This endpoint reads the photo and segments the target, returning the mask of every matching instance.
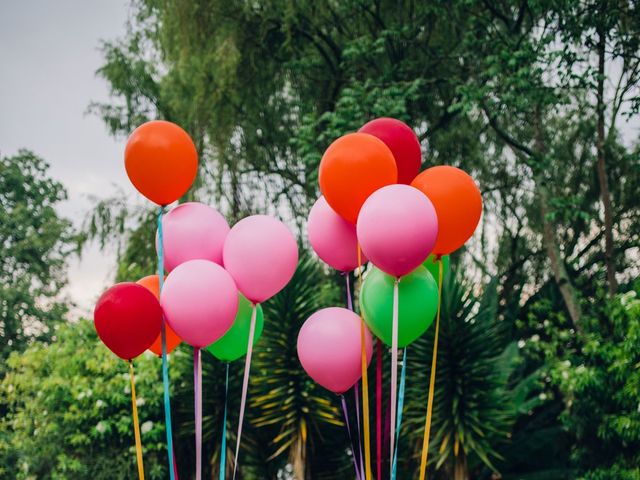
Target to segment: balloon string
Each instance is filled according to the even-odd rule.
[[[347,407],[344,395],[340,395],[341,403],[346,426],[350,443],[352,447],[354,467],[357,480],[361,480],[361,472],[358,465],[358,461],[356,457],[355,444],[351,432],[349,420]]]
[[[360,398],[359,385],[357,381],[354,386],[354,396],[356,411],[357,428],[358,436],[358,444],[359,456],[360,470],[362,475],[364,475],[364,458],[362,448],[362,435],[360,427]]]
[[[391,412],[390,453],[390,475],[393,476],[393,469],[394,447],[396,422],[395,421],[396,417],[397,387],[397,374],[398,352],[398,278],[394,279],[393,300],[392,325],[392,346],[391,369],[391,383],[390,387],[391,395]]]
[[[229,379],[229,364],[227,361],[226,365],[225,388],[224,414],[223,417],[222,433],[221,448],[220,461],[219,480],[225,480],[226,464],[226,443],[227,421],[227,407],[228,401]]]
[[[347,305],[347,306],[350,311],[353,311],[353,302],[351,293],[350,288],[350,277],[349,272],[346,272],[345,276],[346,284]]]
[[[169,468],[170,480],[175,480],[176,476],[175,474],[173,442],[171,414],[170,407],[169,381],[167,355],[166,336],[166,322],[163,314],[162,319],[161,335],[162,351],[162,371],[163,379],[164,401],[165,424],[167,440],[167,450],[169,462]],[[158,237],[158,268],[159,288],[160,292],[162,291],[164,280],[163,224],[162,226],[163,207],[160,207],[157,219]]]
[[[195,422],[196,459],[196,480],[201,480],[202,470],[202,379],[201,356],[201,349],[194,347],[194,400]]]
[[[135,386],[134,371],[133,366],[133,362],[129,359],[129,369],[131,388],[131,395],[133,416],[134,430],[136,449],[137,463],[139,479],[144,480],[144,471],[141,440],[139,422]]]
[[[372,475],[371,473],[370,446],[369,410],[368,379],[365,339],[365,327],[364,320],[361,315],[361,365],[362,379],[363,401],[363,416],[365,455],[365,480],[371,480]],[[362,275],[361,252],[360,246],[358,243],[358,261],[359,283],[359,288],[361,291],[362,285]]]
[[[363,455],[362,448],[362,437],[360,427],[360,409],[359,405],[360,401],[359,388],[358,382],[356,382],[354,386],[354,398],[355,402],[358,439],[358,443],[359,457],[357,454],[358,452],[355,448],[355,442],[353,445],[353,450],[354,460],[357,462],[359,458],[360,470],[360,476],[364,473]],[[353,311],[353,303],[350,286],[350,276],[348,271],[344,273],[346,284],[347,307],[351,311]]]
[[[426,472],[430,434],[432,415],[432,409],[433,405],[436,374],[436,370],[438,346],[439,328],[441,307],[443,267],[442,258],[438,257],[438,301],[433,351],[427,409],[423,442],[419,479],[424,480],[426,476]]]
[[[377,480],[381,480],[382,476],[382,342],[378,338],[376,348],[376,425],[377,469]]]
[[[405,347],[403,354],[402,366],[400,383],[398,397],[397,428],[396,426],[396,448],[394,454],[392,471],[391,480],[395,480],[396,478],[398,450],[399,437],[402,420],[405,393],[406,373],[406,367],[407,363],[406,360],[407,350]]]
[[[245,362],[242,391],[240,411],[236,445],[233,478],[235,480],[237,471],[239,451],[241,439],[243,422],[248,388],[250,368],[253,346],[253,342],[256,318],[256,305],[254,304],[253,306],[248,343],[247,352]]]

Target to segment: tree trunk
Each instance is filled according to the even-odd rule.
[[[581,307],[574,287],[571,282],[564,263],[556,235],[556,227],[549,215],[550,196],[542,174],[543,168],[536,167],[534,173],[534,179],[539,196],[540,214],[543,227],[543,240],[553,275],[575,329],[580,332]],[[537,152],[544,157],[546,150],[542,127],[542,119],[538,111],[536,115],[535,136],[535,147]]]
[[[454,471],[453,480],[470,480],[469,472],[466,454],[463,448],[460,448],[460,450],[454,459]]]
[[[555,234],[555,226],[548,216],[549,194],[547,189],[542,180],[536,179],[537,188],[539,193],[540,214],[542,218],[543,228],[543,239],[553,275],[566,307],[573,324],[576,330],[580,330],[580,325],[581,309],[577,295],[568,275]]]
[[[612,210],[610,193],[608,183],[605,160],[605,120],[604,87],[606,34],[603,27],[599,25],[598,30],[598,44],[597,48],[598,54],[597,105],[597,171],[602,202],[604,213],[605,247],[605,263],[607,275],[608,291],[610,296],[616,295],[617,287],[617,283],[615,275],[616,271],[614,255]]]

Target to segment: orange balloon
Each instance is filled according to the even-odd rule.
[[[149,275],[137,281],[136,283],[143,286],[154,294],[159,301],[160,298],[160,290],[159,286],[158,275]],[[166,348],[167,354],[171,353],[182,341],[165,321],[166,337]],[[162,356],[162,339],[160,334],[148,349],[158,356]]]
[[[366,199],[375,191],[384,186],[397,183],[397,167],[393,154],[386,144],[376,137],[363,133],[352,133],[343,136],[334,141],[325,152],[321,160],[319,170],[319,178],[320,190],[333,210],[349,222],[356,224],[359,212]]]
[[[192,185],[197,173],[198,165],[198,156],[195,146],[187,133],[179,126],[170,122],[157,120],[145,123],[135,129],[129,138],[125,150],[125,168],[129,178],[137,190],[150,200],[159,205],[164,206],[173,202],[182,196]]]
[[[436,166],[423,171],[412,181],[411,185],[420,190],[429,198],[435,207],[438,218],[438,234],[433,253],[437,255],[447,255],[461,247],[473,234],[479,222],[482,211],[482,200],[480,191],[471,176],[456,167],[448,166]]]

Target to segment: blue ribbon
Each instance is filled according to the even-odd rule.
[[[225,400],[223,420],[221,448],[220,461],[219,480],[225,480],[226,464],[226,447],[227,425],[227,407],[228,399],[229,377],[229,364],[227,361],[226,366],[225,395]]]
[[[402,367],[398,398],[397,422],[396,435],[396,442],[395,440],[396,448],[394,454],[392,473],[391,480],[395,480],[396,476],[397,457],[398,451],[398,445],[400,428],[402,423],[402,414],[404,401],[405,391],[406,369],[407,362],[406,361],[407,348],[405,347],[403,354],[403,363]]]
[[[174,480],[175,476],[173,450],[172,425],[170,407],[169,382],[167,357],[166,336],[166,323],[163,315],[162,322],[161,337],[162,343],[162,368],[164,395],[165,424],[167,439],[167,448],[169,463],[169,469],[170,479]],[[162,205],[159,209],[157,222],[158,228],[158,266],[159,288],[162,291],[164,281],[163,236],[162,220],[163,210]]]

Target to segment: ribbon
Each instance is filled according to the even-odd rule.
[[[167,439],[167,450],[169,462],[169,468],[170,480],[175,480],[176,476],[175,473],[173,443],[171,414],[170,409],[169,381],[168,370],[166,340],[166,322],[163,314],[162,319],[161,337],[162,343],[162,369],[164,397],[165,424]],[[158,266],[159,290],[162,291],[164,281],[163,234],[162,217],[164,208],[160,206],[157,220],[158,230]]]
[[[226,452],[227,412],[228,395],[229,383],[229,363],[226,363],[225,391],[225,399],[223,420],[222,433],[221,448],[220,461],[219,480],[225,480],[226,464]]]
[[[202,470],[202,379],[201,356],[201,349],[194,347],[194,401],[195,423],[196,458],[196,480],[201,480]]]
[[[139,423],[135,387],[133,363],[130,359],[129,362],[129,369],[131,388],[131,395],[133,416],[134,430],[136,449],[137,463],[139,479],[144,480],[144,470],[143,461],[141,440]]]
[[[438,255],[438,301],[433,352],[430,379],[428,399],[425,427],[421,457],[421,461],[419,479],[424,480],[426,476],[426,472],[430,434],[435,384],[438,344],[441,305],[442,289],[443,265],[441,257]]]
[[[397,387],[398,340],[398,285],[399,281],[397,277],[394,281],[393,300],[392,336],[391,380],[391,422],[390,445],[390,469],[391,478],[393,478],[393,470],[394,448],[396,422],[394,421],[396,417]]]
[[[400,430],[402,422],[403,410],[405,393],[406,373],[406,367],[407,363],[406,360],[407,350],[405,347],[403,354],[402,366],[400,384],[398,396],[397,428],[396,429],[396,447],[397,447],[399,440]],[[398,448],[396,448],[394,453],[391,480],[395,480],[396,476],[396,472],[398,452]]]
[[[355,472],[357,480],[361,480],[361,472],[359,468],[358,463],[355,452],[354,443],[351,432],[350,424],[349,420],[347,407],[344,395],[340,395],[341,403],[346,426],[350,442],[352,446],[353,458]]]
[[[357,381],[354,386],[354,398],[356,410],[356,415],[358,436],[358,440],[359,458],[361,475],[364,475],[365,468],[363,462],[362,440],[362,436],[360,426],[360,400],[359,385]]]
[[[371,475],[370,444],[369,411],[368,377],[365,341],[365,327],[364,320],[361,314],[361,366],[362,378],[363,400],[363,415],[364,437],[364,443],[365,447],[364,451],[365,457],[365,480],[371,480],[372,474]],[[358,261],[359,283],[359,288],[362,289],[362,274],[361,251],[360,245],[358,243]]]
[[[256,306],[254,303],[253,307],[249,335],[247,352],[245,362],[242,391],[240,411],[236,445],[235,454],[235,458],[233,476],[233,480],[235,480],[237,471],[239,451],[241,439],[245,407],[247,395],[250,369],[251,360],[253,347],[253,343],[256,319]]]
[[[380,339],[377,339],[376,352],[376,427],[377,467],[377,480],[381,480],[382,476],[382,468],[381,464],[382,460],[382,343]]]
[[[364,473],[363,457],[360,424],[360,411],[359,402],[360,404],[359,385],[357,381],[354,387],[354,399],[356,410],[356,414],[358,438],[359,460],[360,467],[359,474],[360,475]],[[353,303],[350,286],[349,272],[345,272],[347,302],[347,306],[350,311],[353,311]],[[357,462],[355,443],[352,442],[352,449],[355,461]],[[359,475],[358,478],[362,478]]]
[[[351,292],[350,287],[350,279],[349,272],[345,273],[346,286],[347,304],[348,309],[353,312],[353,304]]]

